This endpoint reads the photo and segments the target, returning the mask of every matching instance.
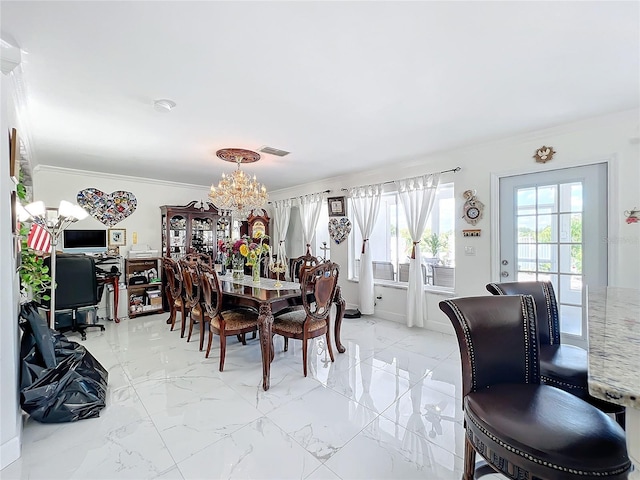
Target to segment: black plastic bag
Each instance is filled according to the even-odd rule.
[[[36,420],[45,423],[54,423],[69,422],[98,416],[101,409],[105,407],[108,373],[100,363],[83,346],[48,328],[46,321],[40,316],[34,304],[26,304],[21,307],[20,323],[23,333],[21,344],[21,382],[20,399],[22,408]]]

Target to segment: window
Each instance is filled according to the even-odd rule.
[[[399,282],[407,282],[412,243],[409,234],[402,204],[396,191],[382,194],[379,213],[369,244],[374,264],[374,279]],[[439,184],[433,208],[427,221],[420,245],[423,268],[423,278],[426,284],[434,284],[434,268],[445,273],[444,278],[452,279],[455,266],[455,212],[454,183]],[[359,272],[359,260],[361,255],[362,237],[355,221],[351,219],[354,226],[351,237],[350,252],[352,277],[357,279]],[[452,281],[448,280],[444,283],[435,286],[453,287]]]

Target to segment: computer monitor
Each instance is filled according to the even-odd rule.
[[[63,232],[63,251],[66,253],[105,253],[107,250],[107,231],[104,229],[83,229],[68,229]]]

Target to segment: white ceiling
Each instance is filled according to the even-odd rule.
[[[234,166],[216,158],[215,151],[229,146],[256,150],[265,145],[293,152],[284,158],[263,154],[261,162],[245,166],[272,190],[403,161],[414,161],[434,152],[638,106],[640,97],[640,2],[363,2],[186,2],[40,2],[3,0],[0,4],[2,38],[23,49],[21,70],[32,163],[208,185]],[[173,99],[178,105],[171,113],[157,113],[152,106],[154,99]]]

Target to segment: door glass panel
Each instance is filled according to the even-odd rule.
[[[582,336],[583,332],[582,323],[582,308],[580,307],[559,304],[559,313],[561,320],[562,334],[569,334],[571,335]]]
[[[557,185],[547,185],[545,186],[538,187],[538,196],[537,213],[557,213]]]
[[[557,242],[557,215],[538,215],[538,243],[546,243]]]
[[[571,235],[571,242],[575,242],[580,243],[582,242],[583,220],[583,213],[574,213],[571,217],[570,225]]]
[[[558,291],[558,275],[556,274],[552,274],[538,273],[537,277],[537,281],[549,281],[551,282],[554,289],[554,293]]]
[[[564,244],[560,246],[560,273],[569,274],[582,274],[582,244]]]
[[[531,216],[519,216],[517,219],[518,243],[536,243],[536,215]]]
[[[538,271],[545,273],[550,272],[558,272],[557,257],[557,249],[556,245],[550,244],[538,244]]]
[[[558,301],[564,304],[581,305],[582,303],[582,285],[581,276],[573,275],[560,275],[560,288],[557,294],[558,298]]]
[[[536,214],[536,192],[535,188],[522,188],[517,190],[516,197],[517,195],[517,202],[516,209],[517,215]]]
[[[565,183],[560,185],[560,212],[582,212],[582,184],[578,181],[573,183]]]
[[[518,272],[517,281],[521,282],[524,281],[536,281],[536,275],[535,273],[525,272]]]

